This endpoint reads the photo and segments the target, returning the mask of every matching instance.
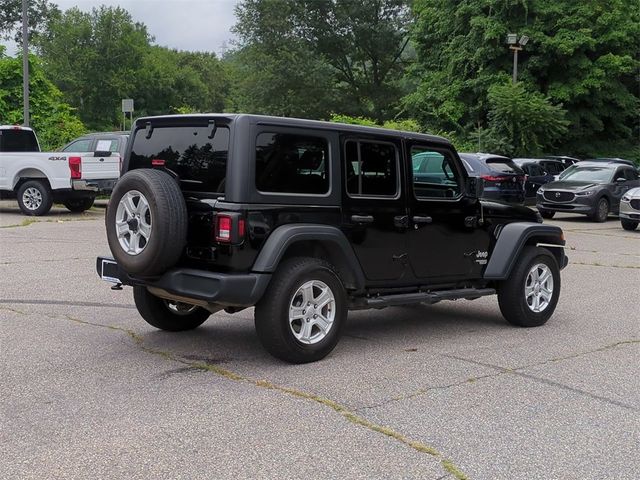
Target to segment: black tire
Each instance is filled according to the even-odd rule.
[[[178,302],[173,302],[162,299],[150,293],[145,286],[134,286],[134,300],[138,311],[145,321],[158,329],[175,332],[195,329],[207,320],[211,314],[209,311],[197,306],[192,306]]]
[[[630,220],[626,219],[621,219],[621,224],[624,230],[632,231],[636,229],[638,226],[639,222],[637,221]]]
[[[552,219],[554,216],[556,212],[547,210],[538,209],[541,216],[545,219]]]
[[[608,200],[604,196],[598,200],[594,209],[589,216],[591,220],[595,222],[602,223],[606,221],[608,217],[610,205]]]
[[[331,265],[322,260],[306,257],[293,257],[280,264],[260,302],[255,307],[255,325],[258,337],[265,349],[276,358],[292,363],[307,363],[322,359],[332,351],[339,340],[347,318],[347,296],[342,282]],[[307,344],[297,339],[293,331],[297,327],[289,319],[289,307],[298,300],[294,296],[302,285],[311,281],[321,282],[329,287],[334,298],[334,318],[326,334],[313,324],[313,320],[306,320],[310,332],[317,336],[325,336],[315,343]],[[298,333],[302,334],[305,319],[301,318]],[[322,309],[320,316],[328,314],[329,310]],[[314,295],[317,290],[313,288]]]
[[[178,261],[182,254],[186,244],[187,232],[187,211],[184,198],[176,180],[163,171],[150,169],[137,169],[128,172],[118,181],[112,193],[105,217],[108,242],[112,253],[120,266],[125,272],[142,275],[156,275],[164,272]],[[149,206],[143,210],[138,209],[138,218],[133,218],[134,224],[128,228],[136,234],[135,240],[132,242],[132,234],[124,235],[123,242],[137,244],[142,250],[138,253],[129,253],[120,242],[116,228],[116,219],[121,201],[130,193],[136,208],[143,197]],[[138,227],[144,223],[149,225],[149,238],[142,240],[138,235]],[[122,218],[129,218],[128,214],[121,212]],[[136,205],[135,198],[139,198]]]
[[[44,215],[50,211],[53,203],[53,196],[50,188],[47,182],[40,180],[29,180],[21,184],[17,192],[17,199],[20,209],[25,215],[34,216],[39,216]]]
[[[512,325],[524,327],[534,327],[544,325],[555,310],[559,297],[561,284],[560,271],[556,258],[547,249],[536,247],[526,246],[521,254],[509,277],[498,286],[498,301],[501,312],[506,320]],[[551,298],[547,305],[540,312],[536,312],[529,306],[525,292],[529,274],[536,264],[545,265],[551,272],[553,283]]]
[[[64,206],[70,211],[74,213],[80,213],[85,211],[89,209],[93,206],[95,197],[91,196],[93,197],[88,197],[68,199],[63,202]]]

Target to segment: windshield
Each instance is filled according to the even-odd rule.
[[[608,168],[594,167],[571,167],[560,174],[560,180],[577,181],[590,181],[594,182],[607,183],[611,181],[613,170]]]

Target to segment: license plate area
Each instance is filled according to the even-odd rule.
[[[122,283],[118,277],[119,271],[117,263],[113,260],[107,259],[101,259],[100,276],[103,280],[112,283],[117,284]]]

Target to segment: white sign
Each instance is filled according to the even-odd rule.
[[[99,140],[96,147],[96,151],[101,152],[107,152],[111,151],[111,147],[112,141],[110,140]]]
[[[122,112],[125,113],[133,112],[134,110],[134,100],[132,99],[123,99],[122,102]]]

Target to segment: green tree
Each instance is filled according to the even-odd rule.
[[[360,0],[243,0],[236,9],[238,20],[235,29],[243,49],[250,49],[242,60],[244,66],[255,72],[253,85],[257,90],[268,92],[269,88],[266,83],[278,77],[278,72],[284,72],[284,77],[294,80],[289,83],[294,87],[272,92],[267,97],[284,106],[291,98],[304,98],[308,86],[321,86],[320,93],[326,90],[325,103],[334,103],[345,114],[370,116],[381,122],[393,116],[402,91],[402,76],[406,58],[405,54],[411,18],[408,2],[403,0],[375,0],[364,2]],[[266,65],[270,74],[263,79],[258,75]],[[319,111],[316,107],[309,111]]]
[[[22,0],[0,0],[0,37],[7,40],[12,39],[20,43],[22,39]],[[49,19],[53,16],[59,14],[58,6],[46,0],[30,0],[28,3],[28,15],[29,37],[37,36],[44,30]]]
[[[489,126],[481,137],[481,150],[486,150],[510,156],[534,156],[543,154],[545,148],[551,147],[567,133],[569,121],[565,119],[565,112],[561,106],[553,105],[548,97],[536,92],[528,92],[522,83],[514,84],[508,83],[503,85],[494,85],[489,88],[488,100],[489,108]]]
[[[588,156],[604,144],[627,144],[637,142],[639,101],[636,76],[639,64],[637,40],[640,36],[640,12],[637,3],[627,0],[545,1],[461,0],[415,0],[416,27],[413,35],[419,60],[412,73],[417,89],[405,98],[405,110],[425,125],[467,136],[473,131],[488,129],[490,120],[490,86],[503,84],[510,77],[512,58],[505,43],[506,33],[515,32],[528,35],[531,39],[520,56],[520,79],[530,92],[538,91],[553,103],[562,103],[571,124],[566,136],[557,146],[558,151]],[[551,147],[540,137],[543,150]]]
[[[81,118],[91,129],[107,129],[119,124],[120,114],[120,99],[133,97],[136,76],[148,51],[151,38],[143,24],[133,22],[130,14],[120,7],[102,7],[84,13],[75,7],[55,16],[48,22],[47,31],[37,39],[37,47],[42,56],[46,69],[71,104],[78,109]]]
[[[47,77],[40,61],[37,57],[32,55],[29,59],[30,74],[30,106],[31,120],[30,125],[35,129],[43,149],[54,149],[85,133],[86,129],[70,105],[64,102],[62,93]],[[3,123],[14,124],[21,124],[23,120],[22,91],[22,57],[6,57],[0,47],[0,117]]]

